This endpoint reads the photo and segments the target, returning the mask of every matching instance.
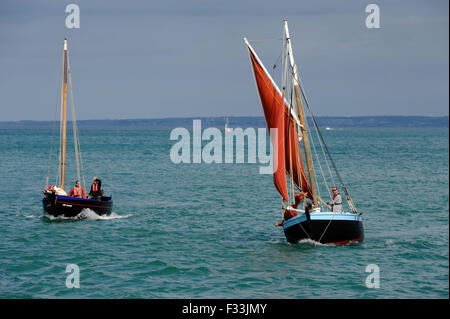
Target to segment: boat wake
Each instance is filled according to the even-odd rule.
[[[108,215],[100,215],[96,214],[93,210],[86,208],[81,211],[78,215],[73,217],[57,216],[56,217],[45,213],[44,217],[51,221],[56,220],[54,221],[71,220],[109,220],[127,218],[133,215],[129,214],[125,215],[119,215],[114,212]]]
[[[356,241],[349,241],[349,242],[344,244],[326,243],[321,243],[317,241],[310,239],[302,239],[296,244],[293,245],[299,245],[323,247],[345,246],[354,245],[360,245],[360,242]]]
[[[293,244],[296,245],[313,246],[333,246],[329,244],[324,244],[314,240],[307,238],[309,239],[304,239],[300,240],[297,244]]]

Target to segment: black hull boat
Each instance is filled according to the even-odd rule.
[[[277,84],[252,47],[248,39],[244,38],[249,54],[255,81],[263,109],[267,127],[270,131],[275,130],[276,134],[271,135],[271,142],[276,150],[273,154],[274,169],[273,174],[273,182],[276,189],[282,198],[283,222],[276,223],[276,227],[282,225],[287,241],[291,243],[296,243],[307,239],[326,244],[347,244],[351,242],[362,242],[364,238],[364,231],[361,213],[357,209],[345,185],[317,124],[302,83],[297,65],[294,59],[291,39],[286,21],[284,21],[283,41],[281,71],[281,87]],[[311,129],[306,115],[308,110],[313,127]],[[321,196],[327,192],[332,199],[328,201]],[[339,195],[338,187],[343,191],[343,195]],[[333,193],[329,192],[330,187]]]
[[[56,217],[79,218],[83,218],[82,211],[88,209],[99,215],[108,215],[112,213],[113,202],[111,197],[103,196],[104,192],[96,177],[93,179],[96,186],[95,189],[91,188],[90,195],[99,195],[91,198],[86,198],[86,193],[84,188],[81,184],[84,179],[81,153],[75,114],[74,98],[73,97],[71,75],[68,56],[67,39],[63,40],[63,60],[61,94],[61,104],[60,141],[58,173],[55,185],[48,185],[50,174],[50,161],[47,175],[46,188],[43,192],[44,196],[42,200],[43,209],[45,214]],[[75,159],[78,178],[72,190],[66,193],[65,189],[66,183],[66,151],[67,129],[67,103],[68,87],[70,94],[71,100],[73,136],[74,140]],[[50,150],[50,160],[52,152],[52,144]],[[67,196],[76,194],[80,196]]]
[[[288,220],[283,223],[283,228],[287,241],[291,243],[297,243],[303,240],[309,239],[324,244],[332,244],[343,245],[355,242],[362,242],[364,239],[364,231],[362,219],[360,214],[350,213],[316,212],[312,212],[308,218],[307,214],[302,214]]]
[[[98,215],[108,215],[112,213],[113,202],[111,197],[102,196],[97,199],[87,199],[68,196],[57,195],[53,192],[47,190],[44,194],[44,197],[42,201],[44,213],[56,217],[67,217],[65,218],[77,217],[85,209],[89,209],[93,211]]]

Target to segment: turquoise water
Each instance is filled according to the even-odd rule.
[[[449,298],[449,128],[423,129],[343,129],[323,132],[324,136],[357,207],[364,213],[365,240],[362,245],[333,246],[319,245],[309,242],[294,245],[287,243],[281,229],[273,225],[280,220],[280,199],[273,186],[271,176],[259,174],[259,164],[172,164],[169,153],[174,141],[169,141],[170,129],[129,129],[123,128],[79,129],[87,184],[96,175],[102,179],[104,189],[113,195],[114,203],[113,216],[103,219],[87,211],[86,220],[53,220],[43,216],[41,201],[48,165],[50,128],[2,128],[0,132],[0,217],[0,298]],[[80,288],[66,288],[67,264],[77,264],[80,270]],[[366,288],[366,266],[375,263],[379,268],[380,288]],[[67,172],[70,186],[76,178],[73,168]],[[53,164],[51,181],[57,168]]]

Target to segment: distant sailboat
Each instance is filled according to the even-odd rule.
[[[246,38],[244,40],[248,49],[256,83],[268,128],[277,128],[278,136],[271,136],[271,140],[274,147],[274,167],[278,167],[273,175],[275,187],[282,197],[282,207],[283,217],[286,211],[297,213],[295,217],[288,218],[281,223],[287,240],[292,243],[296,243],[307,238],[322,243],[346,244],[350,242],[361,242],[364,238],[364,233],[361,213],[357,212],[356,208],[345,186],[320,132],[311,109],[294,60],[288,28],[287,21],[284,21],[282,67],[282,91],[277,85]],[[351,212],[334,212],[329,204],[321,196],[320,192],[327,192],[331,198],[330,189],[338,183],[343,192]],[[304,194],[312,203],[312,209],[306,209],[303,202],[303,209],[294,208],[289,204],[294,202],[294,197],[298,191]],[[313,121],[316,136],[314,140],[308,127],[303,103],[305,103]],[[305,171],[302,152],[305,157],[307,174]],[[320,170],[321,180],[314,170]],[[289,178],[289,192],[287,183],[286,174]],[[330,167],[331,162],[334,173]],[[329,172],[325,173],[327,167]],[[320,161],[319,156],[323,157]]]
[[[72,196],[68,196],[65,191],[66,153],[66,133],[67,111],[67,87],[69,83],[72,108],[72,117],[74,140],[75,154],[78,179],[81,184],[81,160],[75,115],[73,99],[70,67],[68,61],[67,39],[63,40],[63,64],[62,85],[61,108],[60,135],[60,149],[58,175],[57,180],[55,185],[48,186],[48,181],[49,175],[47,175],[47,184],[42,201],[44,213],[54,216],[73,217],[77,216],[81,213],[83,209],[90,209],[99,215],[107,215],[112,212],[113,202],[111,198],[103,195],[96,198],[84,198]]]
[[[225,129],[225,133],[232,133],[232,129],[228,127],[228,117],[226,118]]]

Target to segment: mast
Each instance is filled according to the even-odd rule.
[[[309,143],[308,133],[306,129],[307,125],[307,121],[304,112],[301,99],[301,94],[300,90],[299,81],[298,70],[294,60],[293,53],[291,45],[287,22],[288,21],[284,20],[285,35],[286,37],[289,60],[292,68],[293,83],[295,95],[297,103],[299,119],[301,126],[300,128],[305,151],[307,168],[308,171],[310,188],[314,207],[318,207],[318,200],[317,187],[315,181],[315,177],[310,146]]]
[[[63,42],[63,74],[62,97],[62,110],[61,108],[62,116],[62,138],[61,159],[61,188],[64,189],[65,185],[65,175],[66,153],[66,120],[67,88],[67,39],[65,38]]]

